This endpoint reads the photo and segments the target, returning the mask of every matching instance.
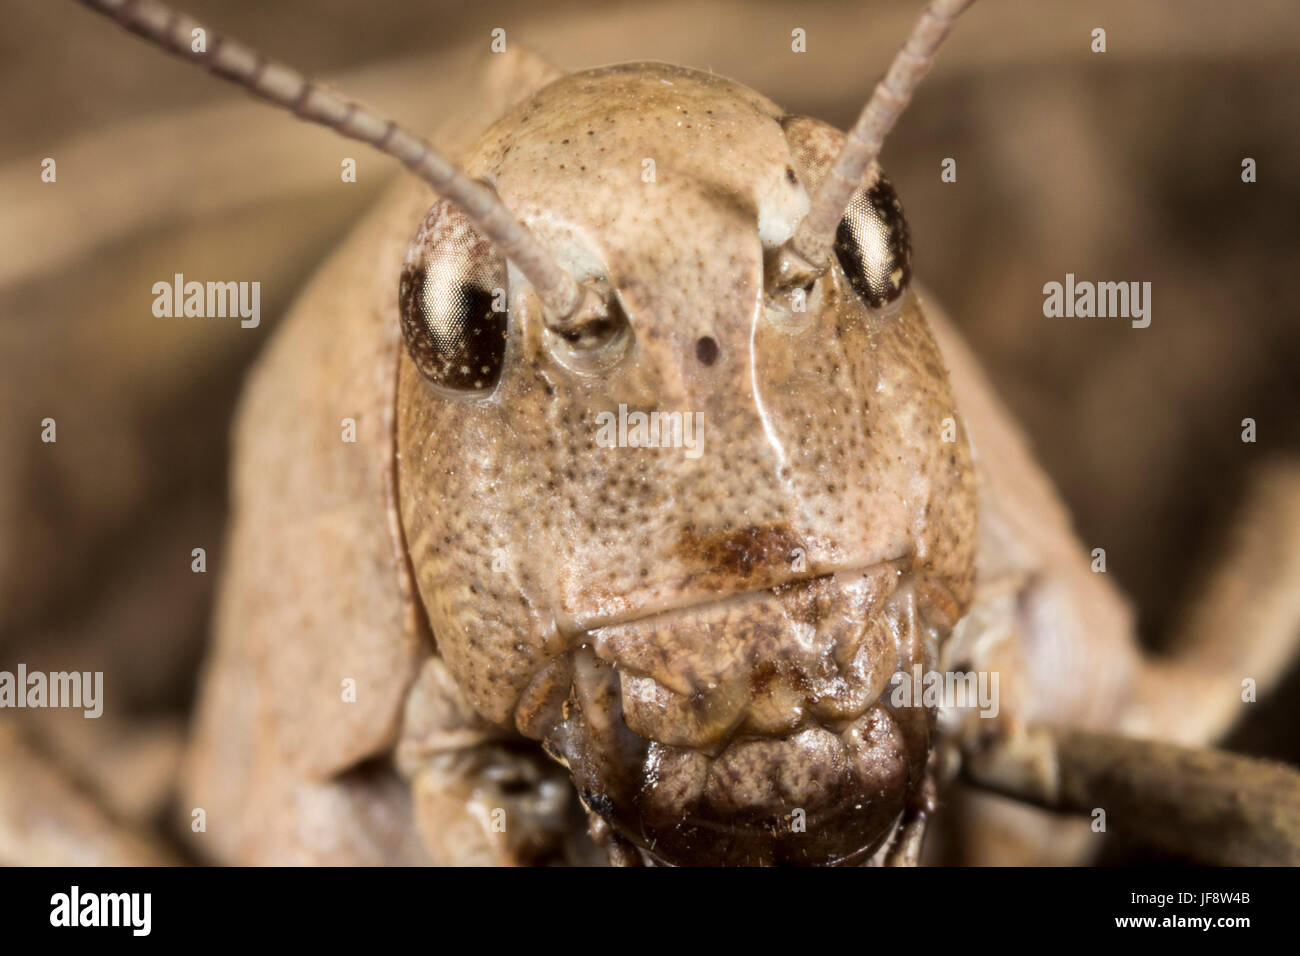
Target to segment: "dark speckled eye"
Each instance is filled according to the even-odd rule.
[[[500,378],[505,353],[507,326],[506,263],[487,240],[480,236],[464,214],[448,203],[439,201],[425,218],[411,243],[403,267],[399,289],[402,333],[410,356],[423,375],[442,391],[459,396],[483,396],[491,393]]]
[[[871,188],[856,191],[838,227],[834,247],[837,259],[855,292],[869,306],[879,308],[897,299],[907,287],[911,275],[909,230],[893,184],[881,176]]]

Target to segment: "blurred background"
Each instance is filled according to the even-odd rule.
[[[0,714],[0,849],[15,854],[14,821],[57,799],[112,841],[162,826],[203,652],[225,518],[228,427],[243,375],[302,282],[396,172],[396,165],[271,110],[63,0],[0,1],[0,382],[0,668],[106,670],[113,705],[99,722],[60,712]],[[1072,509],[1083,542],[1107,549],[1108,569],[1134,602],[1145,642],[1161,648],[1200,588],[1254,469],[1300,449],[1300,316],[1295,291],[1300,195],[1300,7],[1291,0],[1124,0],[982,0],[961,23],[883,154],[912,224],[915,273],[962,329]],[[633,59],[668,60],[733,76],[786,107],[847,126],[919,11],[920,2],[442,2],[415,0],[183,0],[187,13],[425,129],[466,109],[494,27],[567,70]],[[151,284],[174,274],[262,281],[262,326],[153,318]],[[1071,272],[1081,279],[1151,281],[1152,326],[1134,331],[1125,320],[1044,319],[1041,286]],[[1300,678],[1297,674],[1228,741],[1233,749],[1300,762]],[[109,851],[67,844],[52,827],[40,844],[55,855]],[[339,155],[359,156],[360,182],[339,186]],[[57,159],[58,184],[40,183],[41,158]],[[942,158],[957,158],[957,183],[939,181]],[[207,549],[208,573],[190,572],[192,548]],[[57,420],[58,443],[41,443],[41,419]],[[1241,443],[1241,419],[1257,420],[1258,443]],[[1242,158],[1257,160],[1258,183],[1242,184]],[[1092,28],[1107,30],[1107,53],[1090,52]],[[807,53],[791,53],[792,29],[807,31]]]

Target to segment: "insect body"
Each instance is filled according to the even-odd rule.
[[[1057,721],[1109,732],[1160,721],[1130,696],[1144,676],[1122,605],[1080,562],[1066,519],[972,365],[941,321],[937,346],[912,279],[907,223],[874,154],[963,2],[933,4],[849,137],[718,76],[660,64],[627,64],[559,77],[504,114],[465,155],[464,174],[417,140],[228,45],[218,66],[259,93],[396,154],[447,194],[435,203],[408,187],[374,214],[306,292],[253,378],[240,417],[229,555],[189,781],[194,803],[220,806],[234,820],[218,843],[227,859],[418,859],[418,840],[436,861],[525,862],[576,850],[572,804],[536,749],[567,769],[595,836],[615,862],[714,864],[914,862],[935,795],[937,752],[978,741],[1021,742],[1027,721]],[[935,705],[900,704],[889,692],[897,674],[956,667],[964,654],[1018,676],[993,727],[980,734],[959,719],[937,728]],[[1090,673],[1085,695],[1034,685],[1044,663],[1066,655]],[[143,3],[99,3],[166,42],[176,23]],[[369,437],[365,456],[337,439],[344,418]],[[636,422],[609,448],[600,430],[611,418]],[[687,420],[700,455],[684,453]]]

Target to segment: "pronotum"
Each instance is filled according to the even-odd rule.
[[[1294,838],[1267,831],[1268,800],[1294,800],[1290,775],[1214,755],[1199,776],[1176,773],[1184,755],[1120,735],[1140,734],[1204,744],[1223,728],[1238,675],[1279,654],[1267,632],[1241,643],[1229,670],[1204,648],[1160,667],[1140,659],[1116,599],[1089,569],[1054,499],[957,337],[912,285],[902,209],[876,167],[837,165],[844,138],[818,121],[788,116],[759,95],[710,75],[646,64],[558,77],[505,113],[463,157],[467,172],[492,186],[450,187],[469,215],[412,187],[387,201],[301,301],[250,385],[236,464],[235,520],[200,731],[250,755],[248,808],[284,800],[300,781],[330,780],[390,738],[386,709],[401,702],[395,768],[410,785],[411,817],[435,860],[536,860],[573,841],[567,792],[518,749],[533,740],[570,770],[595,837],[617,863],[914,862],[940,784],[959,763],[976,782],[1077,812],[1105,806],[1193,851],[1293,854]],[[890,677],[913,670],[1000,674],[998,717],[890,704]],[[698,458],[674,448],[605,447],[598,420],[627,410],[700,415]],[[386,459],[358,464],[337,441],[337,418],[310,423],[311,375],[327,370],[357,420],[393,425]],[[334,108],[323,96],[212,35],[202,55],[307,113]],[[245,666],[262,667],[274,739],[252,743],[253,728],[222,726],[222,694]],[[958,4],[934,3],[884,89],[909,90]],[[195,25],[145,3],[101,3],[173,45],[190,46]],[[1228,820],[1220,784],[1228,766],[1261,782],[1245,820]],[[451,167],[427,168],[427,153],[381,126],[366,129],[445,187]],[[228,769],[198,761],[191,774],[196,803],[214,804],[213,780]],[[1161,770],[1115,791],[1105,767],[1125,761]],[[1155,794],[1184,792],[1185,823],[1155,820]],[[373,690],[367,706],[337,707],[340,675]],[[1199,680],[1218,704],[1188,721],[1186,687]],[[859,131],[877,142],[888,127],[875,98]],[[231,856],[250,856],[260,837],[251,819]],[[1045,671],[1065,659],[1089,677],[1076,684]],[[826,187],[830,168],[849,169],[838,194]]]

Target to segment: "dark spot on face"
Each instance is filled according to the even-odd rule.
[[[794,169],[788,165],[785,170],[785,175],[788,182],[792,185],[797,185],[797,178]]]
[[[697,358],[704,366],[712,366],[715,362],[718,356],[718,346],[716,340],[709,336],[703,336],[697,340],[695,348]]]
[[[692,563],[703,564],[708,571],[730,577],[748,578],[756,571],[784,571],[789,569],[789,556],[804,544],[790,531],[788,525],[775,527],[750,526],[740,530],[701,535],[689,526],[683,530],[677,545],[677,554]]]

